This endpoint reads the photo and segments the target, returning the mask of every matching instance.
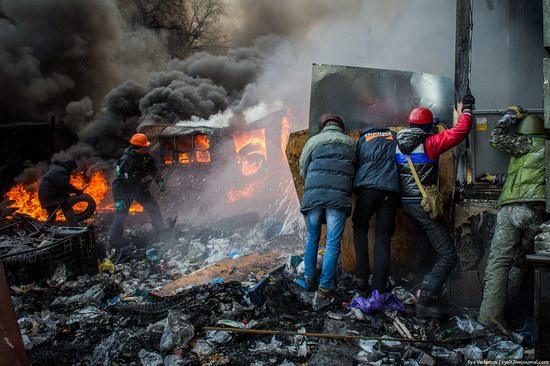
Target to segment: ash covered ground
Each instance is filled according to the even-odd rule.
[[[132,248],[128,256],[97,275],[76,276],[63,265],[58,266],[52,275],[39,282],[11,286],[12,297],[31,365],[256,365],[431,365],[440,364],[461,365],[474,360],[527,359],[535,357],[527,328],[506,335],[498,329],[484,329],[474,321],[475,311],[460,309],[459,316],[446,321],[415,318],[414,313],[414,284],[409,276],[392,276],[391,281],[393,289],[391,299],[399,304],[398,310],[387,303],[378,311],[354,305],[354,300],[368,295],[356,291],[354,276],[342,271],[338,274],[336,300],[318,311],[313,310],[313,293],[309,293],[300,285],[301,261],[304,239],[301,233],[279,235],[280,229],[272,220],[260,221],[255,215],[243,215],[207,226],[178,224],[161,238],[155,236],[148,225],[136,225],[127,231],[126,241]],[[258,258],[269,255],[276,249],[278,253],[269,271],[250,271],[239,281],[226,281],[248,253]],[[233,327],[237,329],[332,334],[331,338],[286,334],[254,334],[202,329],[206,326]],[[235,267],[219,271],[219,277],[197,276],[197,270],[229,258],[236,261]],[[165,297],[156,296],[164,285],[194,277],[194,284],[177,288]],[[106,240],[106,227],[98,217],[96,221],[98,243]],[[395,338],[400,340],[348,339],[339,336],[357,336]]]

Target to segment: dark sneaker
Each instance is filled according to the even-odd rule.
[[[308,292],[312,292],[317,290],[318,286],[319,285],[317,280],[314,278],[305,278],[306,289]]]
[[[321,288],[319,288],[315,294],[315,296],[313,302],[313,309],[316,311],[330,304],[334,301],[334,291],[332,290],[328,290]]]
[[[371,291],[371,287],[368,282],[368,279],[359,279],[359,283],[357,287],[357,290],[362,292],[368,295]]]

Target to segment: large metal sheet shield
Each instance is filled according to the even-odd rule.
[[[334,114],[343,117],[348,131],[361,130],[368,125],[399,126],[405,126],[409,113],[416,107],[423,107],[430,108],[435,116],[439,117],[441,122],[451,127],[453,114],[453,81],[449,78],[432,74],[393,70],[320,64],[313,64],[310,104],[309,133],[313,135],[320,131],[320,119],[325,114]]]

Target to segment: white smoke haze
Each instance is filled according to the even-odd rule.
[[[455,3],[426,0],[404,2],[395,0],[383,1],[346,1],[342,2],[290,1],[275,2],[242,0],[235,3],[237,13],[244,14],[248,11],[252,12],[255,21],[263,26],[248,28],[249,32],[266,32],[265,27],[273,21],[276,27],[280,25],[275,14],[290,20],[284,28],[288,37],[280,43],[267,63],[264,71],[255,82],[247,87],[242,103],[248,106],[258,101],[269,101],[283,99],[295,114],[297,121],[292,130],[307,128],[312,63],[370,67],[434,73],[446,76],[453,76],[454,65]],[[312,9],[311,18],[316,21],[299,22],[294,20],[307,13],[306,8]],[[249,25],[249,17],[243,15],[243,25]],[[242,35],[247,28],[243,26],[240,30]]]

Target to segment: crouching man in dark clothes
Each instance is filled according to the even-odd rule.
[[[420,317],[447,317],[449,309],[440,305],[446,305],[437,302],[441,290],[451,271],[455,266],[458,260],[455,247],[445,223],[439,219],[432,219],[429,214],[425,212],[421,204],[422,194],[415,178],[415,173],[422,186],[427,187],[438,183],[438,161],[441,154],[457,145],[467,137],[471,128],[471,112],[475,100],[470,94],[463,98],[462,115],[455,126],[440,133],[435,133],[434,126],[434,120],[432,112],[426,108],[415,108],[410,114],[408,120],[409,128],[399,131],[397,137],[396,161],[398,166],[400,181],[402,205],[405,213],[418,224],[421,230],[422,242],[427,238],[431,246],[437,253],[437,259],[430,272],[424,275],[421,283],[416,306],[416,315]],[[427,258],[417,258],[419,262]]]
[[[161,192],[165,189],[163,178],[159,173],[155,164],[154,158],[149,154],[148,149],[150,143],[145,135],[139,133],[132,136],[130,142],[131,146],[126,149],[123,156],[118,161],[116,167],[116,177],[112,184],[112,191],[115,202],[115,215],[109,233],[109,245],[111,249],[122,251],[121,243],[123,235],[124,223],[129,211],[129,209],[134,200],[140,204],[148,214],[154,228],[157,233],[161,232],[164,228],[164,223],[158,203],[154,200],[149,190],[150,185],[153,180],[157,183]]]
[[[62,211],[70,226],[79,226],[73,208],[66,202],[69,197],[70,193],[80,195],[83,191],[75,187],[70,182],[70,175],[77,167],[77,163],[73,160],[67,160],[65,161],[54,161],[53,165],[41,179],[38,190],[38,197],[41,205],[47,212],[49,216],[53,214],[56,209],[60,206]],[[52,224],[56,221],[54,216]]]

